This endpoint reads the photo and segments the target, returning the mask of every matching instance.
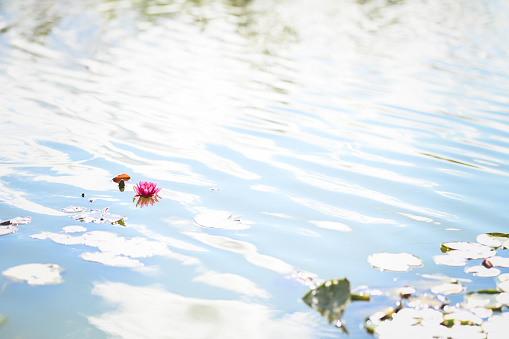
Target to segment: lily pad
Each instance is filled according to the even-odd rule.
[[[208,210],[198,214],[194,217],[194,221],[200,226],[207,228],[211,228],[231,230],[241,230],[250,228],[250,222],[246,222],[239,219],[235,215],[231,213],[226,211],[212,210]]]
[[[500,275],[501,271],[499,269],[495,268],[486,268],[485,266],[479,265],[475,265],[477,266],[470,266],[465,268],[465,272],[474,274],[474,276],[483,277],[495,277],[499,275]]]
[[[438,294],[424,293],[426,294],[418,294],[409,296],[407,300],[407,306],[412,308],[421,309],[440,309],[449,304],[449,300],[442,295]]]
[[[412,267],[418,267],[422,266],[422,260],[419,258],[411,254],[400,252],[402,253],[393,253],[382,252],[373,254],[368,257],[368,262],[375,268],[382,270],[394,271],[399,272],[404,272],[408,271]]]
[[[459,283],[445,283],[436,286],[431,289],[432,293],[439,294],[447,295],[458,294],[463,293],[466,289],[467,288],[463,285]]]
[[[115,183],[119,183],[122,180],[126,182],[130,180],[131,177],[128,175],[124,173],[124,174],[117,175],[116,177],[112,179]]]
[[[72,206],[66,207],[61,209],[62,212],[69,213],[76,213],[86,211],[87,208],[78,206],[70,205]]]
[[[478,307],[482,307],[494,310],[501,310],[502,306],[507,305],[508,300],[507,299],[507,293],[496,290],[479,290],[481,291],[470,292],[466,294],[465,298],[464,307],[468,309]]]
[[[484,332],[488,334],[488,338],[505,338],[507,337],[509,318],[509,313],[506,312],[499,315],[494,315],[482,324],[482,328]]]
[[[342,316],[347,306],[351,300],[350,287],[350,282],[346,279],[339,280],[331,280],[322,284],[315,289],[310,290],[302,299],[308,306],[315,309],[323,316],[327,317],[330,324],[342,318]]]
[[[108,266],[123,267],[138,267],[145,266],[139,260],[133,259],[125,256],[117,255],[113,253],[109,252],[86,252],[80,255],[83,260],[100,263]]]
[[[466,259],[483,259],[491,257],[496,255],[496,251],[489,246],[478,243],[466,242],[447,242],[441,244],[441,251],[445,253],[452,251],[452,255],[461,256]]]
[[[505,249],[509,248],[509,234],[496,232],[492,232],[488,233],[480,234],[476,239],[478,243],[488,246],[497,248],[501,247]]]
[[[77,226],[72,225],[70,226],[66,226],[62,228],[65,233],[75,233],[86,232],[87,230],[87,228],[82,226],[77,225]]]
[[[436,264],[441,265],[452,266],[456,266],[458,267],[467,265],[466,264],[466,260],[463,256],[459,255],[449,254],[439,255],[438,255],[434,257],[433,258]],[[454,253],[455,251],[451,252],[450,253]]]
[[[121,223],[128,218],[118,215],[109,213],[109,207],[102,210],[91,210],[87,212],[80,213],[76,215],[70,216],[74,219],[82,222],[91,223],[109,223],[113,224],[117,223]],[[124,226],[125,224],[121,225]]]
[[[13,226],[0,226],[0,236],[17,232],[18,230],[18,228]]]
[[[12,267],[2,272],[2,275],[12,280],[17,281],[26,281],[30,285],[41,285],[58,284],[63,282],[60,272],[64,270],[59,265],[53,264],[47,264],[31,263]]]

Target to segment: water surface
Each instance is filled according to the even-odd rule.
[[[432,257],[439,254],[441,241],[473,241],[480,232],[507,232],[509,138],[508,7],[504,1],[308,1],[303,0],[105,1],[0,1],[0,219],[31,215],[32,223],[19,226],[18,232],[0,237],[0,270],[27,263],[55,263],[64,268],[62,285],[33,286],[1,278],[0,312],[10,319],[0,331],[5,338],[329,338],[343,335],[299,299],[309,289],[291,276],[298,271],[309,272],[324,280],[347,277],[353,285],[392,286],[394,281],[419,282],[424,274],[439,274],[472,279],[471,288],[493,288],[494,281],[435,264]],[[134,268],[114,267],[83,260],[79,255],[99,249],[85,245],[64,245],[30,236],[44,231],[58,233],[68,225],[82,225],[89,231],[109,231],[126,240],[138,237],[163,244],[167,252],[136,258],[143,266]],[[368,265],[368,255],[378,252],[408,252],[423,258],[424,266],[406,273],[381,272]],[[205,229],[194,222],[195,216],[207,210],[229,211],[252,224],[244,230]],[[126,216],[126,226],[78,222],[60,210],[70,204]],[[132,185],[140,181],[155,182],[162,187],[160,203],[140,209],[134,206]],[[370,337],[361,327],[367,312],[358,306],[344,315],[352,338]],[[133,178],[122,193],[110,179],[125,172]]]

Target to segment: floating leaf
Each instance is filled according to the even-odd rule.
[[[509,313],[506,312],[499,315],[494,315],[482,324],[482,328],[484,332],[488,334],[488,338],[505,338],[507,337],[509,318]]]
[[[495,277],[499,275],[500,275],[501,271],[499,269],[495,268],[487,268],[481,265],[477,265],[475,266],[470,266],[465,268],[465,272],[474,274],[474,276],[483,277]]]
[[[487,246],[498,248],[499,247],[503,247],[504,249],[509,247],[509,234],[496,232],[489,232],[491,233],[486,233],[482,234],[477,237],[477,242],[483,244]]]
[[[317,310],[323,316],[327,316],[330,324],[338,320],[340,320],[347,306],[351,299],[350,286],[348,279],[342,279],[340,280],[331,280],[322,284],[315,289],[310,290],[302,299],[308,306]]]
[[[65,233],[76,233],[88,231],[86,230],[88,229],[82,226],[76,225],[78,226],[66,226],[62,228]]]
[[[481,291],[470,292],[466,294],[465,299],[464,307],[469,309],[477,307],[482,307],[494,310],[500,310],[502,307],[509,300],[504,300],[505,296],[502,296],[502,299],[500,299],[500,295],[506,292],[501,292],[497,290],[479,290]]]
[[[442,284],[434,287],[430,290],[434,293],[437,294],[449,295],[454,294],[459,294],[464,292],[466,288],[465,286],[458,283],[444,283]]]
[[[62,212],[69,213],[76,213],[86,211],[87,208],[83,207],[81,207],[72,205],[68,207],[66,207],[61,209]]]
[[[373,254],[368,257],[368,262],[375,268],[382,270],[394,271],[399,272],[404,272],[408,271],[412,267],[417,267],[422,266],[422,260],[419,258],[411,254],[400,252],[402,253],[393,253],[382,252]]]
[[[409,296],[407,302],[407,306],[414,308],[420,309],[424,308],[437,309],[441,309],[445,305],[449,304],[449,300],[442,295],[436,294],[424,293],[426,294],[421,294]]]
[[[446,338],[449,329],[447,327],[440,325],[443,321],[443,317],[440,311],[432,309],[422,309],[404,308],[392,315],[392,319],[382,321],[379,325],[374,328],[374,335],[378,338],[386,339],[399,338]]]
[[[453,266],[465,266],[466,264],[466,259],[462,256],[451,254],[447,254],[443,255],[439,255],[434,257],[433,258],[436,264],[440,265]],[[451,252],[448,253],[454,253],[455,251]]]
[[[84,222],[89,223],[109,223],[113,224],[123,222],[126,218],[119,215],[112,214],[107,211],[109,211],[109,207],[102,210],[92,210],[75,215],[71,216],[73,219]]]
[[[115,183],[119,183],[122,180],[126,182],[130,180],[131,177],[128,175],[124,173],[125,174],[121,174],[112,179]]]
[[[64,270],[59,265],[53,264],[45,264],[31,263],[12,267],[2,272],[3,276],[12,280],[17,281],[25,281],[31,285],[41,285],[58,284],[63,282],[63,280],[59,273]]]
[[[489,259],[489,262],[493,265],[497,267],[509,268],[509,258],[505,257],[495,256]]]
[[[16,217],[12,219],[9,219],[0,221],[0,226],[5,226],[12,225],[14,226],[27,224],[31,222],[31,217],[27,216],[23,216],[21,217]]]
[[[13,226],[0,226],[0,236],[8,234],[17,232],[18,230],[18,228]]]
[[[466,259],[483,259],[491,257],[495,255],[496,251],[492,248],[488,246],[479,243],[465,242],[447,242],[441,244],[441,251],[445,253],[450,251],[454,251],[450,254],[453,254],[457,256],[461,256]]]
[[[251,227],[249,222],[242,221],[235,216],[231,213],[226,211],[212,210],[208,210],[199,214],[194,217],[194,221],[200,226],[208,228],[212,228],[232,230],[240,230],[247,229]]]

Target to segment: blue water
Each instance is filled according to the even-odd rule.
[[[392,286],[396,284],[420,284],[425,273],[472,279],[467,289],[495,288],[495,279],[469,276],[460,268],[435,265],[432,257],[439,254],[442,241],[474,241],[478,233],[509,232],[507,210],[509,151],[509,89],[508,4],[503,1],[438,2],[297,0],[207,1],[1,1],[0,7],[0,220],[30,215],[32,223],[18,226],[17,233],[0,236],[0,271],[27,263],[54,263],[64,268],[61,285],[34,286],[0,277],[0,313],[9,319],[0,330],[1,338],[335,338],[345,336],[299,299],[309,290],[291,275],[298,271],[309,272],[324,280],[347,277],[353,286]],[[164,243],[169,253],[136,258],[143,266],[137,268],[115,267],[83,260],[79,255],[99,249],[84,245],[64,245],[30,236],[42,232],[60,233],[68,225],[84,225],[88,231],[110,231],[126,239],[138,237]],[[424,265],[405,273],[383,272],[370,267],[367,257],[377,252],[407,252],[422,258]],[[225,210],[252,224],[249,229],[235,230],[199,227],[193,218],[205,210]],[[60,210],[71,205],[104,210],[126,217],[126,226],[78,222]],[[156,182],[162,189],[160,203],[136,209],[132,185],[142,181]],[[345,313],[345,321],[352,338],[370,337],[361,326],[370,306],[354,306]],[[123,193],[110,179],[123,172],[132,177]]]

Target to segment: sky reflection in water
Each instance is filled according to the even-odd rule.
[[[465,274],[435,265],[431,257],[439,253],[439,243],[448,240],[469,240],[486,231],[505,231],[509,143],[508,128],[507,5],[501,1],[456,2],[348,1],[181,1],[24,1],[4,1],[0,6],[0,203],[1,219],[30,215],[33,223],[20,226],[18,232],[0,237],[1,270],[30,262],[55,263],[65,268],[64,282],[45,294],[26,291],[27,286],[8,283],[0,295],[1,312],[11,318],[1,330],[8,336],[45,334],[56,338],[73,333],[96,338],[109,335],[156,338],[159,333],[205,337],[212,331],[220,337],[293,337],[320,338],[337,333],[297,299],[308,289],[286,277],[297,270],[314,273],[323,279],[348,277],[353,285],[376,283],[391,284],[394,278],[419,280],[418,274]],[[93,231],[113,232],[118,240],[139,238],[160,243],[167,255],[137,258],[136,269],[109,267],[79,259],[92,253],[86,243],[63,246],[29,236],[43,232],[58,234],[75,222]],[[367,256],[378,251],[413,253],[423,259],[424,266],[403,275],[379,272],[369,267]],[[101,210],[110,207],[112,213],[127,217],[126,225],[87,224],[72,220],[60,209],[71,204]],[[204,211],[225,211],[255,223],[236,231],[199,227],[193,220]],[[132,202],[133,182],[157,182],[161,189],[159,203],[138,210]],[[111,178],[125,172],[132,177],[122,193]],[[362,329],[350,328],[353,337],[367,336]],[[48,297],[55,305],[40,316]],[[106,309],[100,300],[111,302],[117,310]],[[28,315],[18,306],[33,305]],[[67,302],[79,293],[74,305]]]

